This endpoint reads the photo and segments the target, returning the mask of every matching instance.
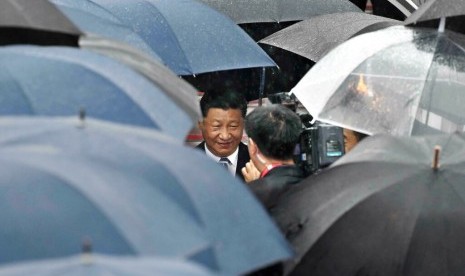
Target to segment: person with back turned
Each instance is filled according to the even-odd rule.
[[[260,174],[258,179],[249,182],[248,186],[265,207],[268,211],[275,205],[280,196],[286,192],[291,186],[296,184],[306,177],[302,169],[294,163],[294,150],[299,140],[302,129],[302,124],[299,116],[289,109],[281,105],[273,105],[258,107],[247,116],[245,122],[245,129],[249,139],[248,146],[250,158],[252,163],[243,168],[243,173],[246,179],[252,179],[248,176],[254,173],[255,167]]]
[[[244,128],[244,121],[247,111],[247,102],[244,96],[234,91],[229,90],[222,92],[206,92],[200,100],[200,105],[203,118],[199,121],[198,126],[202,133],[204,140],[196,147],[204,152],[215,161],[227,168],[229,172],[244,181],[244,178],[241,172],[242,167],[250,160],[247,146],[241,142]]]

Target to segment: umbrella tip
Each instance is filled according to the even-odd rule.
[[[81,107],[79,110],[79,115],[78,115],[79,117],[80,127],[84,127],[85,126],[85,122],[86,114],[85,108]]]
[[[433,162],[432,165],[433,170],[438,170],[440,166],[439,161],[439,156],[441,149],[441,147],[437,145],[434,148]]]
[[[441,17],[440,20],[439,26],[438,28],[438,32],[440,33],[444,33],[445,29],[446,22],[446,18],[445,17]]]
[[[92,243],[90,239],[89,238],[85,238],[82,243],[82,248],[81,263],[85,265],[88,265],[92,263]]]

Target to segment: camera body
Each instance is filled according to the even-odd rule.
[[[312,126],[303,130],[296,151],[295,160],[303,169],[307,175],[312,174],[323,168],[328,166],[339,158],[345,153],[344,148],[344,137],[342,128],[327,124],[317,122]]]
[[[313,121],[313,117],[307,112],[301,113],[298,112],[300,105],[295,96],[285,92],[277,93],[276,94],[268,95],[268,97],[272,103],[286,106],[300,116],[303,126],[303,130],[300,136],[300,140],[296,147],[294,155],[294,160],[304,171],[308,175],[312,174],[328,166],[339,158],[345,154],[344,143],[343,129],[339,127],[319,122],[312,124],[309,122]]]

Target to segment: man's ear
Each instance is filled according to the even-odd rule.
[[[201,130],[203,130],[204,125],[203,122],[203,118],[202,120],[198,120],[197,125],[197,127]]]
[[[255,142],[254,142],[252,138],[249,137],[248,140],[249,153],[253,155],[257,153],[258,149]]]
[[[248,147],[249,151],[249,154],[251,159],[254,163],[258,170],[261,171],[262,169],[262,165],[266,165],[267,163],[267,159],[265,158],[256,144],[250,137],[249,139]]]

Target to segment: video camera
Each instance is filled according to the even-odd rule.
[[[328,166],[339,158],[345,153],[344,148],[344,137],[342,128],[327,124],[317,122],[312,126],[303,130],[300,137],[300,142],[297,147],[295,157],[296,163],[300,165],[306,173],[308,175],[312,174],[323,168]]]
[[[311,124],[312,116],[308,113],[298,114],[298,108],[299,103],[295,97],[286,93],[276,93],[278,94],[269,95],[268,98],[272,103],[284,105],[297,113],[301,119],[303,127],[299,142],[295,149],[294,160],[305,172],[307,176],[316,172],[328,166],[339,158],[345,154],[344,143],[343,129],[339,127],[319,122]]]

